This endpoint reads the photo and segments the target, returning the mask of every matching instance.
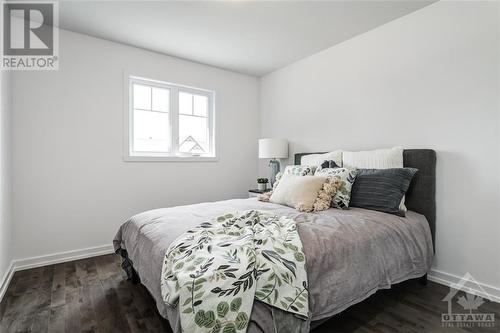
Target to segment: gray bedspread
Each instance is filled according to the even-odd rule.
[[[403,217],[357,208],[346,210],[331,209],[317,213],[301,213],[294,209],[280,205],[257,201],[255,197],[152,210],[134,216],[120,227],[114,239],[115,250],[120,248],[126,249],[135,269],[139,273],[141,280],[156,301],[160,314],[169,320],[174,332],[180,332],[179,314],[176,308],[170,308],[163,303],[161,295],[160,277],[164,255],[170,243],[187,230],[212,217],[231,212],[239,212],[252,209],[269,211],[295,219],[305,252],[310,296],[310,308],[313,321],[319,321],[338,313],[350,306],[363,300],[380,289],[389,288],[392,284],[424,275],[430,268],[433,255],[431,236],[428,224],[424,216],[410,211]],[[255,302],[247,332],[274,332],[272,309],[260,302]]]

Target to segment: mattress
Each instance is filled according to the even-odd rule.
[[[155,301],[161,315],[168,319],[174,332],[181,332],[178,309],[167,306],[162,300],[160,280],[162,265],[166,251],[171,243],[184,232],[206,220],[223,214],[241,212],[252,209],[267,211],[292,218],[296,221],[306,257],[306,266],[309,284],[311,321],[319,322],[330,317],[365,299],[378,290],[388,288],[393,284],[409,279],[422,276],[430,270],[433,254],[432,240],[428,222],[423,215],[410,211],[404,217],[358,208],[352,208],[347,210],[331,209],[316,213],[304,213],[288,207],[271,203],[261,202],[254,198],[248,198],[205,203],[152,210],[133,216],[120,227],[114,239],[115,250],[125,249],[144,286],[148,289]],[[255,301],[247,332],[274,332],[272,311],[266,304]]]

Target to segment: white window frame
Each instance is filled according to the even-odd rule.
[[[175,84],[125,73],[124,78],[124,156],[124,161],[141,161],[145,162],[162,161],[168,162],[191,161],[218,161],[216,141],[215,104],[215,92],[210,90]],[[168,89],[170,93],[169,103],[170,129],[171,136],[169,153],[159,152],[137,152],[133,151],[133,119],[134,115],[133,100],[133,83],[154,87]],[[179,152],[179,139],[178,135],[179,113],[179,92],[185,92],[193,94],[206,96],[208,99],[208,107],[207,111],[208,117],[210,152],[202,155],[183,153]]]

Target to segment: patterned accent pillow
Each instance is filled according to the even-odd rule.
[[[310,175],[314,175],[315,169],[316,171],[317,166],[309,165],[290,165],[285,168],[283,175],[291,174],[296,175],[303,176]]]
[[[334,179],[335,185],[338,189],[335,195],[332,200],[331,205],[336,208],[347,209],[349,205],[351,194],[352,186],[356,178],[357,171],[356,169],[340,168],[326,168],[317,171],[315,175],[320,175],[331,177]]]
[[[283,172],[279,172],[277,173],[275,178],[275,182],[273,185],[273,190],[276,189],[277,185],[278,185],[281,178],[285,175],[289,175],[289,174],[301,176],[314,175],[314,173],[317,167],[316,166],[298,165],[289,165],[291,166],[286,166],[284,171]]]

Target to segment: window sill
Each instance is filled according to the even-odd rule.
[[[217,162],[220,158],[212,156],[211,157],[195,156],[132,156],[124,156],[123,160],[126,162]]]

